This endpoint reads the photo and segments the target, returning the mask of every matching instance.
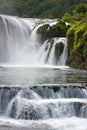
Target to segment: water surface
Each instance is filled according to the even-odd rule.
[[[25,67],[21,66],[23,67],[1,67],[0,70],[0,84],[3,85],[21,85],[38,84],[57,84],[74,83],[87,83],[87,71],[83,70],[74,69],[66,67],[54,67],[56,68],[52,67]]]

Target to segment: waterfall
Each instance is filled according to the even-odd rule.
[[[40,53],[39,51],[40,57],[39,55],[40,59],[40,62],[44,64],[60,65],[65,65],[66,64],[67,54],[67,43],[65,38],[53,38],[53,39],[45,41],[45,42],[40,49]],[[63,48],[62,52],[61,53],[60,47],[61,45],[59,44],[62,44]]]
[[[3,31],[3,29],[4,27],[5,33],[5,34],[3,33],[2,36],[0,39],[2,39],[2,38],[5,39],[4,43],[6,48],[7,49],[5,49],[2,42],[1,44],[0,42],[0,47],[1,45],[3,49],[4,47],[3,52],[1,51],[3,50],[0,51],[2,56],[2,57],[0,59],[2,63],[6,62],[6,63],[10,64],[8,63],[13,64],[23,64],[23,63],[28,61],[29,63],[32,58],[31,56],[33,55],[31,53],[33,49],[33,45],[31,48],[31,45],[32,43],[30,42],[31,43],[30,45],[29,42],[30,38],[31,30],[30,26],[25,22],[22,20],[18,18],[9,16],[0,16],[1,20],[3,24],[3,26],[2,25],[1,23],[2,29],[1,31],[0,29],[0,34],[2,30]],[[2,54],[3,53],[3,56]]]
[[[0,15],[0,64],[4,64],[19,65],[49,65],[66,65],[67,53],[67,45],[66,38],[55,38],[49,39],[42,43],[41,44],[40,38],[40,34],[37,33],[38,28],[42,26],[44,25],[42,24],[47,24],[48,22],[49,26],[52,26],[54,24],[56,24],[55,21],[51,20],[46,20],[46,21],[38,19],[25,19],[17,17],[8,16],[2,15]]]
[[[26,120],[32,119],[36,120],[37,119],[42,119],[55,118],[70,117],[74,116],[87,118],[87,99],[86,101],[80,100],[82,99],[78,100],[68,100],[70,99],[64,100],[65,99],[60,100],[56,99],[54,100],[50,99],[49,101],[45,99],[46,100],[41,99],[35,100],[29,100],[25,98],[20,98],[19,96],[15,98],[10,102],[10,103],[7,109],[6,114],[8,116],[13,117],[11,118],[22,119],[28,119]]]
[[[5,112],[8,105],[11,100],[15,97],[19,90],[19,87],[18,89],[12,88],[11,89],[7,87],[3,88],[0,88],[0,114],[3,114]]]
[[[58,118],[67,117],[74,117],[72,116],[87,118],[87,90],[86,86],[80,85],[68,85],[70,86],[64,85],[61,86],[61,85],[41,86],[37,85],[38,86],[24,87],[13,87],[15,86],[9,87],[1,87],[0,92],[0,115],[5,114],[3,115],[8,116],[17,119],[35,119],[33,120],[42,119]]]
[[[67,52],[67,41],[65,37],[55,37],[43,39],[39,31],[38,30],[42,28],[46,24],[48,28],[54,25],[59,21],[55,20],[49,19],[42,20],[44,19],[22,18],[4,15],[0,15],[0,129],[10,129],[10,128],[19,130],[26,129],[39,130],[37,129],[50,130],[54,129],[57,130],[87,130],[87,86],[86,82],[87,76],[87,72],[82,70],[77,70],[69,68],[66,68]],[[16,66],[12,67],[9,66]],[[48,67],[51,66],[51,68]],[[62,70],[61,68],[62,65]]]

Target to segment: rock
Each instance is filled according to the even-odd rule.
[[[58,61],[60,57],[63,52],[64,46],[62,42],[61,42],[55,45],[55,56]]]
[[[69,27],[67,26],[66,26],[65,22],[61,21],[58,22],[58,23],[52,26],[48,25],[50,24],[45,24],[42,26],[38,28],[37,33],[39,33],[41,36],[42,41],[44,41],[51,38],[58,37],[65,37],[66,35],[66,33]]]
[[[49,27],[49,24],[43,24],[43,26],[39,27],[37,31],[37,33],[39,33],[41,37],[41,41],[43,42],[47,39],[47,35]]]

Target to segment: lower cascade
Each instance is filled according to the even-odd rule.
[[[38,33],[37,32],[38,29],[45,24],[49,24],[49,26],[51,26],[55,24],[56,22],[52,20],[48,20],[44,21],[39,19],[24,19],[16,17],[1,15],[0,16],[0,64],[2,65],[6,64],[7,65],[32,65],[43,65],[47,64],[52,65],[64,65],[66,64],[67,54],[67,45],[66,38],[61,37],[63,38],[55,37],[50,39],[44,40],[46,41],[41,41],[40,34]]]
[[[33,86],[25,88],[17,87],[1,87],[0,92],[0,114],[9,117],[16,119],[32,120],[45,119],[54,119],[68,117],[72,117],[74,116],[82,118],[87,118],[87,90],[86,85],[64,85],[50,85],[46,86],[42,85],[36,85],[38,86]]]

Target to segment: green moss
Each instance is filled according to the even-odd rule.
[[[82,20],[84,21],[79,22],[71,27],[68,31],[67,34],[67,40],[68,44],[69,56],[67,62],[67,64],[71,66],[72,67],[78,68],[87,69],[86,65],[87,66],[86,62],[87,64],[87,57],[86,59],[87,55],[87,20]]]
[[[49,37],[65,37],[67,29],[66,25],[64,24],[66,23],[61,22],[63,23],[60,22],[55,25],[49,28],[48,33],[49,33]]]
[[[72,49],[74,45],[73,42],[74,44],[74,40],[75,36],[74,35],[75,31],[73,27],[72,27],[68,30],[67,34],[67,38],[68,46],[69,55],[70,54],[72,53]]]
[[[85,57],[87,57],[87,31],[86,31],[83,36],[83,40],[82,38],[84,44],[84,48],[83,55]]]

